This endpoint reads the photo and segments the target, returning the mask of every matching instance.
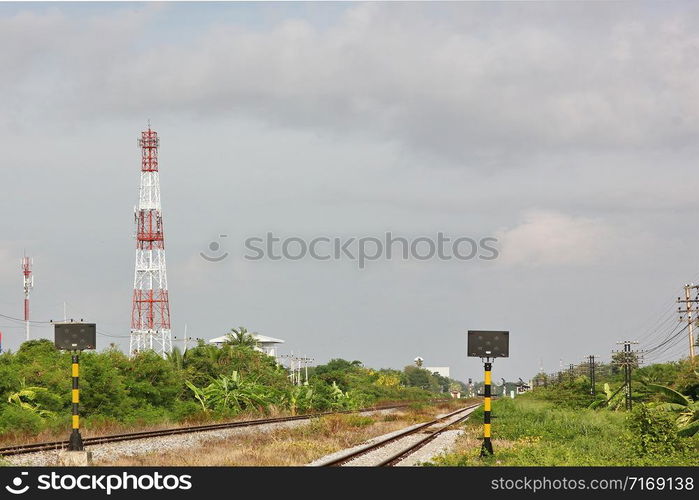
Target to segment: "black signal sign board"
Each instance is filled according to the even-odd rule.
[[[54,325],[55,341],[55,347],[60,350],[73,351],[78,351],[95,349],[96,345],[96,323],[70,323],[57,323]]]
[[[491,358],[500,357],[509,357],[509,331],[496,331],[474,330],[468,330],[467,357]]]

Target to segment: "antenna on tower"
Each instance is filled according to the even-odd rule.
[[[30,294],[34,284],[32,271],[33,259],[27,257],[25,252],[23,259],[22,257],[21,266],[23,274],[24,300],[24,310],[25,332],[26,341],[30,340],[29,300]]]
[[[131,320],[130,355],[145,350],[154,350],[164,357],[172,351],[172,341],[163,230],[160,196],[158,161],[159,138],[156,132],[150,129],[150,120],[148,120],[148,130],[142,132],[138,143],[141,150],[141,176],[138,205],[135,211],[136,235],[136,256]]]

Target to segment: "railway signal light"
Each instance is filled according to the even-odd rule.
[[[72,430],[69,442],[69,451],[81,451],[84,449],[82,439],[79,428],[79,353],[85,350],[95,349],[96,345],[96,325],[93,323],[54,323],[54,342],[57,349],[72,352],[72,389],[71,393],[72,411]]]
[[[483,441],[481,449],[481,456],[492,455],[493,451],[491,439],[491,424],[492,372],[492,362],[497,357],[509,357],[509,331],[498,331],[468,330],[468,336],[467,353],[468,357],[479,357],[484,363],[484,424]]]

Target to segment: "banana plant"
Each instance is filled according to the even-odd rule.
[[[591,403],[588,408],[594,409],[599,407],[606,406],[607,409],[616,411],[622,406],[624,395],[621,391],[624,386],[621,386],[617,391],[613,392],[612,391],[608,383],[604,383],[604,390],[605,398],[596,400]]]
[[[655,409],[672,412],[676,415],[676,423],[679,436],[692,436],[699,432],[699,401],[695,401],[691,398],[671,388],[662,385],[649,383],[646,387],[664,397],[667,401],[656,405]]]
[[[295,386],[289,393],[289,407],[292,415],[296,415],[298,410],[306,410],[311,409],[314,392],[312,388],[308,386]]]
[[[209,407],[206,395],[203,388],[198,388],[191,382],[186,379],[185,383],[188,388],[193,392],[195,397],[202,407],[204,412],[209,412]]]
[[[211,382],[208,386],[201,388],[197,387],[187,380],[186,384],[193,392],[195,397],[202,406],[204,411],[215,410],[233,410],[239,412],[252,407],[258,407],[267,408],[271,402],[267,388],[256,383],[243,380],[237,371],[233,371],[230,376],[221,376]]]
[[[41,408],[39,403],[35,402],[40,393],[47,393],[48,389],[42,387],[30,386],[25,386],[25,381],[23,378],[20,383],[20,390],[11,394],[8,398],[8,403],[18,406],[23,409],[36,414],[43,418],[51,417],[55,414],[49,410],[45,410]]]

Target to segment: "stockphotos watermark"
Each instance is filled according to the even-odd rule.
[[[41,491],[78,490],[97,492],[105,492],[107,496],[117,491],[149,491],[158,490],[163,491],[186,490],[192,489],[192,476],[188,474],[183,475],[171,474],[163,474],[159,472],[136,474],[125,472],[114,474],[79,474],[51,472],[50,474],[42,474],[37,476],[34,488]],[[24,483],[24,479],[28,477],[29,473],[24,471],[12,480],[11,484],[5,486],[6,491],[14,495],[21,495],[33,489],[31,485]]]
[[[394,235],[388,231],[382,237],[370,236],[353,237],[329,236],[320,236],[309,239],[297,236],[280,237],[268,231],[264,237],[257,236],[249,237],[244,240],[244,259],[252,261],[269,260],[276,261],[283,260],[296,261],[309,258],[317,261],[346,260],[357,262],[358,269],[364,269],[369,261],[397,259],[423,261],[435,259],[444,261],[453,260],[466,261],[474,259],[489,261],[499,258],[498,241],[495,237],[474,238],[465,236],[451,237],[440,231],[435,236],[420,236],[409,238]],[[206,252],[200,252],[200,256],[209,262],[220,262],[230,254],[222,248],[223,239],[229,236],[221,233],[217,240],[210,242]]]

